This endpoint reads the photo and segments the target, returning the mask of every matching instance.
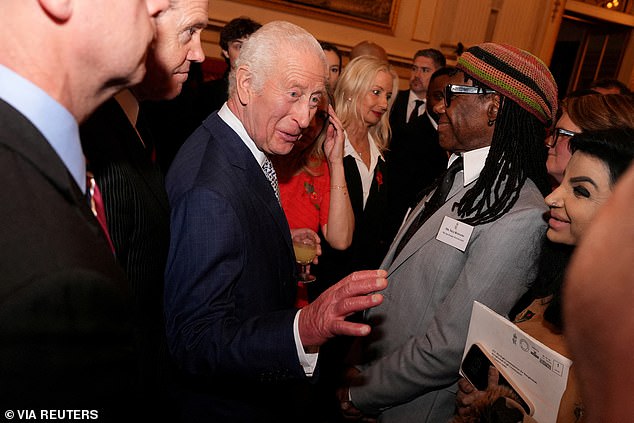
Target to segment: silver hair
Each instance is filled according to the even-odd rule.
[[[236,77],[235,70],[242,66],[246,67],[253,73],[253,86],[257,93],[262,89],[266,81],[277,72],[281,70],[278,64],[290,51],[300,51],[318,56],[323,63],[324,75],[327,75],[327,64],[324,52],[317,40],[303,28],[286,21],[274,21],[264,25],[250,36],[243,44],[235,64],[229,75],[229,96],[235,95],[236,86]]]

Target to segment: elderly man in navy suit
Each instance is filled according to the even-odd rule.
[[[168,197],[172,208],[170,249],[166,271],[166,322],[170,350],[181,370],[181,399],[184,421],[255,421],[262,422],[299,421],[290,399],[299,385],[315,374],[319,346],[335,335],[363,336],[369,334],[370,326],[344,320],[349,314],[380,304],[383,295],[374,293],[387,287],[384,271],[368,270],[351,274],[301,310],[293,309],[296,292],[296,269],[290,231],[276,194],[276,180],[267,156],[289,153],[313,117],[322,98],[326,95],[327,67],[324,54],[318,42],[304,30],[290,23],[276,21],[263,26],[244,43],[235,68],[231,71],[228,101],[196,130],[179,151],[167,176]],[[333,114],[328,131],[327,144],[344,135],[341,124]]]

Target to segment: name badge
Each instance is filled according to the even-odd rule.
[[[440,241],[456,248],[464,252],[467,246],[473,231],[474,227],[445,215],[438,233],[436,239]]]

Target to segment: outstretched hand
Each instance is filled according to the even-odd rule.
[[[323,344],[329,339],[337,335],[358,336],[364,336],[369,334],[371,329],[369,325],[365,324],[346,321],[345,318],[356,312],[380,305],[383,300],[383,296],[376,292],[387,288],[387,272],[383,270],[366,270],[353,273],[332,286],[324,292],[314,301],[303,308],[299,316],[299,332],[302,343],[305,347],[319,346]]]

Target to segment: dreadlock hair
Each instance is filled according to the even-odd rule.
[[[492,138],[491,147],[483,169],[474,186],[466,192],[460,201],[452,206],[463,222],[474,226],[493,222],[509,211],[519,198],[520,192],[527,178],[532,180],[545,197],[551,190],[545,165],[547,154],[543,141],[546,135],[546,128],[537,118],[514,102],[502,96]],[[474,85],[488,87],[473,79]]]

